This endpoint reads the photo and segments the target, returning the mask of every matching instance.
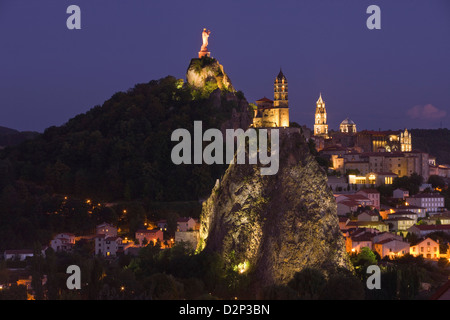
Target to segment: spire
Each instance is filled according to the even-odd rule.
[[[286,78],[283,73],[281,68],[280,66],[280,71],[277,77],[277,79],[281,80],[282,79],[284,78],[285,80]]]
[[[319,100],[318,98],[317,104],[324,104],[321,94],[320,92]]]

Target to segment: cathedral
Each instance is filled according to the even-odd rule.
[[[328,138],[328,132],[327,115],[325,105],[325,103],[322,98],[322,97],[321,93],[318,100],[316,103],[315,119],[314,130],[314,136],[320,136],[318,137]]]
[[[348,118],[344,119],[340,124],[339,131],[328,131],[327,114],[324,102],[321,93],[316,104],[314,128],[313,135],[318,151],[326,148],[335,146],[349,148],[356,148],[362,152],[412,152],[412,147],[411,134],[407,129],[395,131],[374,131],[364,130],[357,133],[356,123]]]
[[[256,109],[254,110],[253,127],[289,127],[289,115],[288,92],[288,83],[286,78],[281,69],[274,82],[274,99],[273,101],[265,97],[256,101]]]
[[[348,148],[355,148],[361,152],[412,152],[411,134],[407,129],[395,131],[373,131],[365,130],[357,132],[356,123],[349,118],[344,119],[340,124],[339,131],[329,130],[326,107],[321,92],[316,102],[314,126],[312,136],[315,142],[318,151],[329,147],[336,146]],[[256,101],[256,106],[254,109],[254,114],[253,121],[251,126],[255,128],[263,128],[278,127],[285,128],[289,127],[289,111],[288,88],[288,81],[281,69],[274,81],[274,100],[264,97]]]

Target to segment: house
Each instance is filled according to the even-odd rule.
[[[55,252],[62,251],[71,251],[73,246],[75,245],[76,238],[74,234],[70,233],[60,233],[55,236],[50,242],[50,246]]]
[[[445,225],[450,224],[450,212],[444,212],[441,214],[432,215],[432,216],[422,220],[424,221],[424,222],[429,225],[434,224],[440,224]]]
[[[158,228],[162,231],[167,231],[167,220],[160,220],[156,222]]]
[[[340,230],[345,230],[346,228],[347,223],[350,221],[348,217],[342,216],[338,216],[338,218]]]
[[[393,191],[393,198],[397,199],[401,199],[405,200],[408,196],[409,198],[409,191],[406,189],[402,188],[398,188]]]
[[[414,256],[421,256],[428,259],[439,259],[440,256],[439,243],[435,241],[430,238],[426,238],[423,240],[415,245],[410,247],[410,254]]]
[[[409,218],[413,220],[414,220],[414,222],[413,224],[417,223],[418,217],[417,213],[415,213],[411,211],[396,211],[396,212],[388,214],[387,219],[397,218],[400,217]]]
[[[416,235],[420,237],[422,237],[426,236],[431,233],[440,231],[445,233],[450,234],[450,225],[428,225],[422,224],[424,225],[416,225],[418,224],[411,226],[408,230],[408,232],[414,233]]]
[[[350,253],[359,253],[362,248],[366,247],[372,250],[373,237],[380,232],[376,229],[366,228],[362,228],[354,231],[348,236],[346,238],[346,251]]]
[[[417,206],[424,207],[427,213],[436,213],[442,210],[445,206],[444,200],[444,196],[441,195],[436,193],[420,193],[422,194],[417,194],[411,197],[406,198],[406,202],[411,205],[415,205]]]
[[[397,235],[393,233],[389,232],[380,232],[373,237],[373,242],[376,243],[380,242],[387,239],[395,239],[401,241],[403,240],[403,237],[401,235]]]
[[[397,206],[394,211],[408,211],[413,212],[417,214],[418,218],[424,218],[426,215],[426,209],[423,207],[418,206],[409,204],[407,205],[401,206]]]
[[[182,217],[184,218],[179,218],[177,221],[177,231],[182,232],[190,231],[194,230],[198,230],[199,227],[197,221],[194,219],[190,217]]]
[[[123,252],[123,247],[122,238],[115,236],[108,236],[104,234],[98,234],[95,238],[95,254],[105,256],[103,257],[115,256],[119,253]]]
[[[352,213],[356,212],[359,206],[360,205],[356,202],[352,200],[342,200],[342,201],[337,203],[337,215],[340,216],[347,216],[348,213]]]
[[[113,237],[117,236],[117,228],[110,224],[105,222],[101,224],[96,226],[96,234],[99,235],[104,235],[107,237]]]
[[[338,191],[347,190],[349,185],[348,184],[346,178],[344,177],[328,176],[327,179],[327,183],[330,188],[334,191]]]
[[[379,221],[379,214],[373,211],[365,211],[361,213],[357,216],[358,221]]]
[[[4,260],[18,260],[23,261],[27,259],[28,257],[32,257],[35,255],[34,254],[33,250],[25,249],[19,249],[17,250],[5,250],[4,253]]]
[[[395,217],[391,217],[392,215],[388,218],[389,219],[384,220],[389,226],[389,230],[398,232],[401,231],[406,231],[412,226],[416,223],[413,219],[406,217],[399,216]]]
[[[356,194],[360,194],[366,197],[371,201],[373,206],[378,210],[380,209],[380,194],[378,190],[374,189],[361,189],[361,190],[356,193]]]
[[[145,244],[151,243],[152,241],[155,245],[158,241],[162,243],[163,241],[163,231],[159,229],[148,230],[146,229],[140,229],[136,231],[135,236],[139,246],[145,246]]]
[[[410,244],[407,242],[393,238],[389,238],[380,241],[373,244],[374,250],[379,254],[382,259],[387,256],[390,258],[399,257],[409,253],[410,251]]]
[[[422,192],[428,189],[430,190],[434,189],[432,188],[432,184],[423,184],[419,187],[419,191]]]
[[[388,232],[389,230],[389,226],[383,221],[349,221],[347,224],[347,228],[369,228],[376,229],[380,232]]]
[[[356,194],[352,194],[340,195],[342,196],[337,198],[342,199],[343,199],[343,197],[347,198],[348,200],[352,200],[359,204],[358,205],[363,207],[368,206],[374,206],[374,202],[365,195],[360,193],[354,193]]]

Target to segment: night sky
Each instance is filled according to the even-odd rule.
[[[450,127],[450,0],[367,0],[249,1],[245,0],[205,1],[178,0],[168,1],[128,0],[0,0],[0,125],[20,130],[42,131],[52,125],[61,125],[76,115],[102,103],[118,91],[125,91],[137,84],[171,75],[184,79],[190,59],[196,57],[201,45],[201,31],[204,26],[212,31],[208,48],[224,67],[235,88],[243,91],[249,103],[265,96],[273,99],[273,82],[281,67],[289,82],[290,119],[312,128],[316,101],[321,91],[327,108],[330,129],[337,129],[340,122],[348,116],[357,123],[358,130],[369,129],[431,128]],[[381,7],[381,30],[370,30],[366,27],[367,7],[373,4]],[[81,30],[68,30],[66,9],[73,3],[81,8]]]

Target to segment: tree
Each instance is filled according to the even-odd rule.
[[[367,276],[366,271],[368,266],[373,265],[377,265],[377,262],[378,263],[376,254],[369,248],[367,247],[363,247],[358,254],[354,255],[351,256],[351,260],[355,268],[356,272],[362,280],[365,280]]]
[[[296,291],[300,299],[318,299],[322,293],[323,290],[326,284],[326,279],[324,274],[322,270],[307,267],[295,274],[292,280],[288,284],[289,287]]]
[[[183,286],[180,282],[176,281],[173,276],[160,273],[156,273],[149,277],[144,283],[144,285],[147,289],[149,293],[151,298],[157,300],[177,300],[183,298]]]
[[[443,189],[446,185],[445,181],[443,178],[443,177],[436,175],[430,175],[430,176],[427,182],[432,185],[433,188],[439,188]]]
[[[346,272],[340,272],[331,274],[322,292],[320,299],[331,300],[363,300],[365,297],[365,292],[363,283],[356,277],[350,273]]]
[[[393,181],[392,185],[392,189],[403,188],[408,190],[410,195],[413,195],[418,193],[423,182],[423,177],[419,175],[416,173],[412,173],[411,176],[396,177]]]

